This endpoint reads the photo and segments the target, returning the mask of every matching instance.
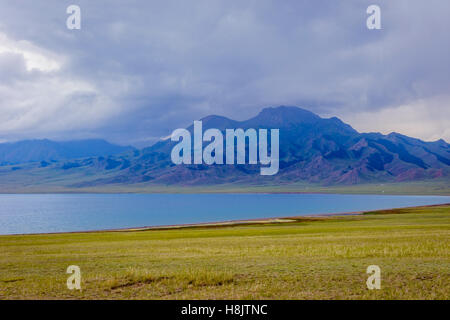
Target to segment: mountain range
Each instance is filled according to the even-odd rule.
[[[0,143],[0,165],[17,164],[31,162],[53,162],[63,160],[89,157],[113,155],[135,149],[133,147],[116,145],[100,139],[94,139],[71,141],[53,141],[46,139],[40,140],[27,140],[10,143]]]
[[[19,167],[7,166],[0,167],[0,179],[14,181],[14,175],[20,175],[26,185],[50,183],[68,188],[93,188],[112,185],[119,186],[150,185],[188,186],[230,184],[255,185],[276,185],[302,182],[323,185],[348,185],[410,181],[433,179],[448,179],[450,172],[450,145],[443,140],[427,142],[396,133],[385,135],[378,133],[360,133],[336,117],[324,118],[304,109],[296,107],[281,106],[263,109],[257,116],[245,121],[236,121],[222,116],[212,115],[202,119],[203,129],[216,128],[220,130],[239,128],[245,129],[252,128],[280,129],[280,172],[273,176],[260,176],[259,165],[175,165],[171,162],[170,153],[175,143],[169,140],[162,140],[150,147],[138,150],[129,148],[118,154],[105,155],[106,149],[101,149],[103,154],[83,154],[81,146],[78,153],[57,153],[67,159],[43,165],[41,163],[30,163]],[[4,157],[0,144],[0,162],[16,161],[20,159],[34,160],[44,158],[45,152],[40,157],[28,156]],[[49,152],[46,159],[59,160],[55,154]],[[83,159],[68,159],[71,154]],[[28,178],[29,174],[40,179]],[[192,132],[194,127],[190,126],[188,130]],[[115,146],[110,150],[118,150]]]

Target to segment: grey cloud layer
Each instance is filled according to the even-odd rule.
[[[450,138],[449,121],[441,120],[450,103],[450,41],[447,32],[450,28],[447,16],[450,3],[443,1],[374,1],[382,7],[382,31],[370,31],[365,27],[366,9],[373,1],[185,1],[76,1],[82,10],[82,28],[79,32],[65,29],[66,7],[74,1],[0,0],[0,139],[15,139],[27,137],[43,137],[66,138],[98,136],[125,143],[149,143],[169,133],[173,128],[187,126],[194,119],[211,114],[220,114],[240,119],[252,116],[263,106],[286,104],[302,106],[323,115],[336,115],[359,123],[353,123],[359,130],[370,129],[370,114],[390,115],[386,110],[393,109],[400,125],[399,108],[405,108],[410,115],[411,125],[400,127],[408,134],[427,139],[438,137]],[[414,132],[414,118],[421,119],[425,108],[434,108],[426,123],[419,124],[428,128]],[[396,121],[381,130],[396,130]],[[47,65],[28,52],[48,59]],[[41,67],[30,70],[30,63]],[[50,69],[49,62],[54,62],[56,67]]]

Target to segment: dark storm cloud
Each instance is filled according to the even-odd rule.
[[[434,111],[426,124],[428,130],[416,132],[422,137],[446,136],[447,125],[437,111],[448,108],[450,89],[450,41],[447,32],[450,28],[447,16],[450,4],[443,1],[263,1],[85,1],[62,1],[0,0],[0,138],[51,137],[62,139],[88,137],[102,137],[123,143],[145,144],[167,135],[175,128],[189,125],[193,120],[211,114],[220,114],[239,119],[253,116],[264,106],[285,104],[302,106],[323,115],[335,115],[357,122],[357,129],[370,129],[370,115],[401,106],[414,115],[405,133],[412,134],[413,122],[433,101]],[[382,30],[367,30],[366,25],[366,7],[374,2],[382,8]],[[66,30],[66,9],[69,4],[78,4],[82,11],[82,30]]]

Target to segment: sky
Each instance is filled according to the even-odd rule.
[[[101,138],[120,144],[143,146],[149,145],[168,135],[175,129],[189,126],[194,120],[216,113],[239,121],[252,117],[265,107],[281,105],[299,106],[325,117],[337,116],[361,132],[397,132],[429,141],[444,139],[450,143],[450,2],[442,0],[348,0],[344,1],[326,0],[238,0],[141,1],[133,0],[0,0],[0,142],[25,139],[48,138],[58,140]],[[368,30],[366,8],[373,3],[381,7],[381,30]],[[66,27],[67,7],[74,4],[81,8],[81,30],[70,30]]]

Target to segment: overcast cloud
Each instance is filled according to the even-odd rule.
[[[176,1],[36,0],[0,0],[0,141],[35,138],[72,139],[97,137],[124,144],[146,145],[168,135],[175,128],[188,126],[195,119],[212,114],[220,114],[236,119],[245,119],[257,114],[265,106],[298,105],[324,116],[338,116],[360,131],[398,132],[427,140],[445,139],[450,142],[450,36],[450,2],[442,0],[426,1],[413,0],[329,1],[297,0],[272,1],[264,0],[221,1],[207,0]],[[366,25],[366,9],[371,3],[380,5],[382,12],[382,30],[367,30]],[[66,25],[66,9],[71,3],[81,6],[82,30],[67,30]]]

